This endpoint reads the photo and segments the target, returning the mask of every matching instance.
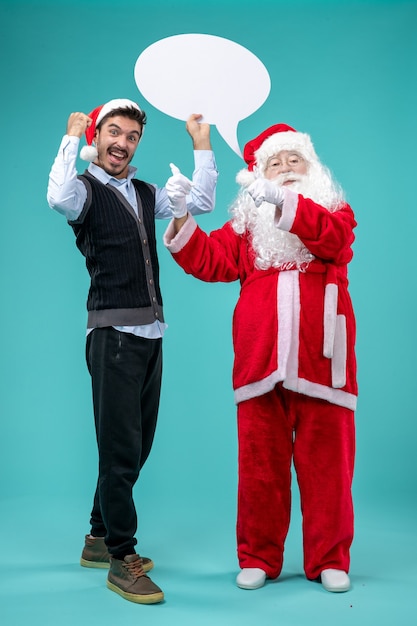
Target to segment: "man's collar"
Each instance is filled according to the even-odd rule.
[[[126,180],[130,182],[134,176],[137,170],[137,168],[130,165],[128,167],[128,176],[124,179],[119,179],[112,176],[107,173],[104,169],[97,165],[91,162],[88,167],[88,171],[97,179],[104,184],[109,184],[112,180],[117,185],[121,184]]]

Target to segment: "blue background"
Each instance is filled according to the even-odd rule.
[[[139,619],[144,610],[149,624],[252,624],[256,618],[267,624],[334,623],[392,624],[395,618],[411,624],[411,601],[417,580],[415,355],[417,351],[415,245],[417,223],[414,191],[417,131],[416,116],[417,2],[272,0],[176,1],[4,2],[0,0],[0,37],[2,101],[2,216],[0,232],[1,310],[0,534],[2,547],[0,616],[5,624],[104,624],[118,616]],[[167,600],[161,607],[137,607],[106,591],[104,572],[84,571],[77,564],[88,522],[97,464],[89,381],[84,359],[87,274],[70,228],[46,203],[47,176],[71,111],[88,111],[113,98],[124,97],[138,101],[149,115],[146,133],[134,160],[139,177],[162,186],[170,174],[169,161],[173,161],[189,176],[193,168],[191,143],[183,122],[162,114],[142,98],[132,76],[136,59],[147,46],[167,36],[196,32],[227,37],[252,51],[267,67],[272,83],[270,95],[262,107],[237,127],[240,146],[270,125],[281,121],[311,135],[317,152],[344,187],[358,222],[350,279],[358,326],[359,402],[357,413],[357,458],[354,491],[356,507],[356,537],[352,552],[352,592],[333,597],[303,579],[300,520],[296,489],[284,571],[279,583],[247,594],[235,588],[236,430],[231,378],[232,357],[231,320],[239,285],[205,285],[182,273],[161,244],[166,222],[157,224],[165,313],[169,326],[164,342],[165,368],[159,423],[153,451],[135,490],[140,518],[139,543],[157,564],[152,578],[163,587]],[[220,174],[215,212],[197,219],[205,231],[221,226],[228,217],[228,208],[237,191],[235,175],[245,165],[213,128],[212,141]],[[173,66],[180,82],[192,79]]]

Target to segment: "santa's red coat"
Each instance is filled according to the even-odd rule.
[[[297,235],[315,258],[305,271],[276,269],[260,270],[254,267],[254,254],[248,234],[239,235],[234,231],[230,222],[208,235],[201,230],[190,215],[177,236],[171,222],[164,236],[165,244],[178,264],[188,273],[203,281],[211,282],[240,280],[241,292],[233,317],[233,340],[235,355],[233,374],[233,383],[236,403],[268,392],[281,380],[285,388],[355,410],[357,394],[355,347],[355,320],[351,301],[348,291],[347,266],[352,257],[353,230],[356,224],[352,209],[346,204],[333,212],[285,188],[285,199],[281,215],[277,220],[277,227]]]

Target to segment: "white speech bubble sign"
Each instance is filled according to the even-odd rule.
[[[268,72],[263,64],[252,52],[233,41],[218,36],[203,34],[181,34],[161,39],[144,50],[137,59],[134,70],[135,83],[145,99],[162,112],[172,117],[185,121],[193,113],[203,114],[203,121],[216,126],[220,134],[233,151],[242,156],[237,137],[237,129],[239,122],[253,113],[264,103],[270,92],[271,82]]]

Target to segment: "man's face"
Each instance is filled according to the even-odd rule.
[[[308,168],[308,164],[299,153],[293,151],[282,150],[278,154],[271,157],[268,160],[264,176],[271,181],[279,176],[284,175],[282,185],[290,185],[299,180],[299,177],[307,174]],[[291,178],[291,174],[295,174],[295,178]]]
[[[128,166],[134,155],[142,134],[142,126],[136,121],[123,116],[115,116],[107,119],[96,131],[95,140],[98,156],[94,162],[110,175],[116,178],[126,178],[128,171]]]

